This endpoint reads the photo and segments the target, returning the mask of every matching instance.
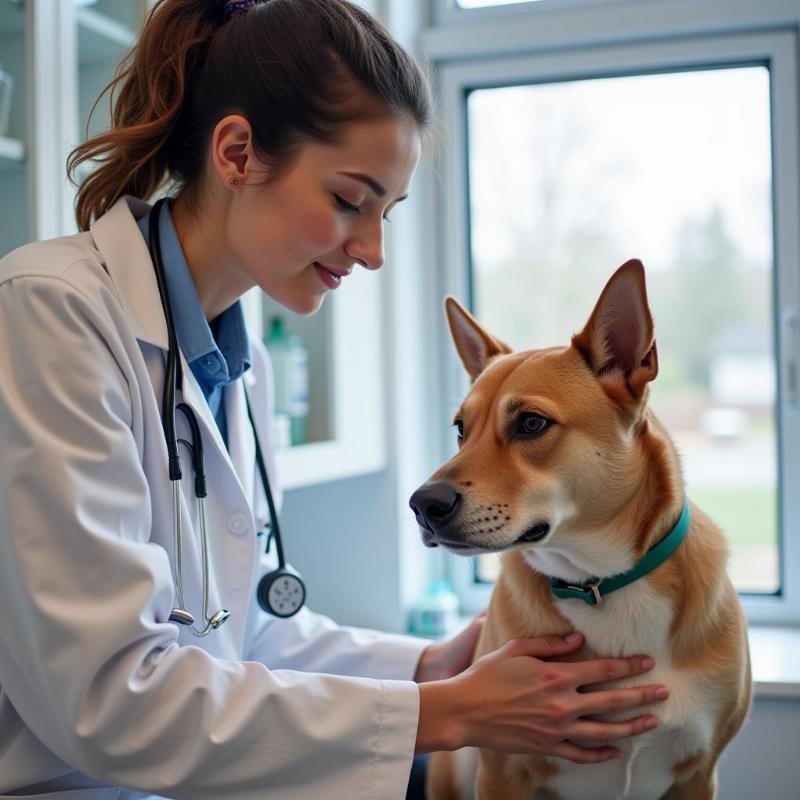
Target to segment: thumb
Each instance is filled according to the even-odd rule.
[[[533,638],[511,640],[504,648],[508,656],[527,656],[542,659],[555,657],[567,654],[576,650],[583,644],[583,637],[581,633],[574,632],[562,637],[553,635]]]

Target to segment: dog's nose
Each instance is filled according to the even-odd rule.
[[[432,531],[448,522],[456,513],[462,496],[448,482],[441,481],[424,485],[414,492],[410,499],[409,504],[415,515],[420,526]]]

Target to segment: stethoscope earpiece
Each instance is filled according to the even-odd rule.
[[[162,421],[167,446],[169,465],[169,477],[173,487],[173,522],[176,563],[178,606],[170,611],[169,621],[189,627],[195,636],[202,637],[224,624],[230,616],[229,610],[221,609],[208,617],[209,558],[205,508],[206,486],[201,432],[194,411],[184,402],[176,406],[185,416],[190,429],[191,441],[179,440],[190,449],[195,480],[195,490],[200,512],[200,530],[202,546],[202,573],[204,629],[195,628],[194,617],[185,607],[183,592],[180,495],[179,484],[182,478],[175,422],[175,392],[182,387],[182,373],[177,340],[161,256],[158,218],[159,210],[165,199],[159,199],[149,213],[149,251],[154,267],[168,332],[167,366],[162,401]],[[271,530],[276,542],[279,565],[278,569],[262,577],[257,590],[258,603],[266,611],[280,617],[289,617],[298,612],[305,601],[305,588],[299,575],[285,563],[278,521],[258,436],[246,390],[245,392],[248,414],[254,434],[257,462],[270,513]]]
[[[230,616],[230,612],[225,609],[220,609],[215,613],[209,621],[209,623],[213,629],[219,628]]]
[[[178,623],[184,625],[194,625],[194,616],[189,612],[183,609],[177,608],[172,608],[169,618],[169,621]]]

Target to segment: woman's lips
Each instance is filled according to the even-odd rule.
[[[327,287],[331,289],[336,289],[341,283],[343,276],[334,273],[327,269],[318,262],[314,262],[314,267],[320,278]]]

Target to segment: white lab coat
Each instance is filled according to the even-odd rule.
[[[0,260],[0,796],[34,784],[42,797],[108,800],[156,795],[176,798],[386,800],[404,797],[416,735],[420,694],[411,679],[425,640],[342,627],[305,609],[289,621],[269,617],[256,606],[255,587],[259,576],[274,565],[254,531],[269,515],[257,475],[241,380],[225,388],[230,457],[198,384],[183,360],[184,399],[195,411],[201,428],[209,487],[207,510],[211,572],[210,609],[229,608],[228,623],[202,640],[167,620],[176,601],[171,493],[160,413],[167,335],[151,260],[135,220],[150,210],[147,204],[126,195],[86,232],[21,247]],[[201,619],[201,557],[189,459],[182,447],[183,566],[187,606]],[[272,481],[276,485],[268,422],[273,394],[268,356],[260,342],[252,340],[253,367],[244,376]],[[180,435],[184,415],[176,414]]]

